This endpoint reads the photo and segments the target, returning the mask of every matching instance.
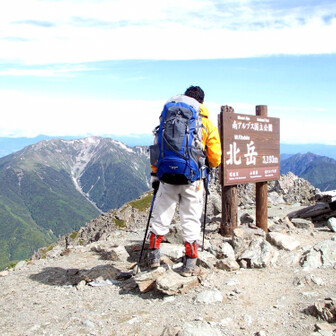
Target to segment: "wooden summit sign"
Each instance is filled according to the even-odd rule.
[[[223,184],[224,186],[267,181],[272,180],[278,180],[280,177],[280,119],[263,116],[246,115],[237,113],[223,112],[221,123],[222,144],[223,148],[223,167],[224,173]]]
[[[233,230],[237,227],[238,219],[238,192],[237,184],[239,184],[255,182],[256,200],[255,204],[256,210],[256,226],[267,232],[268,231],[267,224],[268,220],[267,211],[268,200],[267,191],[267,181],[272,180],[280,179],[280,119],[268,117],[266,105],[260,105],[256,106],[256,115],[247,115],[235,113],[232,107],[226,105],[221,107],[221,111],[218,117],[218,126],[221,140],[222,150],[222,162],[219,169],[222,188],[222,218],[220,232],[223,236],[232,236]]]

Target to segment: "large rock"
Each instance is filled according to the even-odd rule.
[[[289,172],[285,175],[281,175],[279,180],[273,181],[269,183],[268,190],[269,194],[272,194],[272,192],[276,192],[277,194],[282,196],[283,200],[287,203],[293,204],[298,203],[305,204],[309,204],[311,199],[320,191],[316,188],[309,182],[295,175],[291,172]]]
[[[274,191],[272,191],[268,193],[268,203],[273,205],[284,204],[285,202],[282,196],[283,195],[280,195],[276,192]]]
[[[304,253],[301,258],[300,263],[302,267],[307,268],[336,267],[336,240],[326,240],[321,242],[320,242]]]
[[[223,296],[221,292],[219,290],[215,289],[213,290],[206,290],[198,294],[195,298],[195,302],[197,303],[206,304],[210,304],[218,302],[222,302],[223,298]]]
[[[181,294],[185,293],[199,285],[198,278],[195,276],[188,277],[184,277],[175,272],[171,270],[169,270],[157,278],[156,283],[156,288],[160,291],[168,295],[172,295]]]
[[[332,217],[328,219],[327,224],[328,228],[333,232],[336,232],[336,218]]]
[[[249,224],[254,222],[255,220],[253,216],[248,213],[245,213],[240,216],[240,223],[243,224]]]
[[[272,244],[279,248],[279,249],[283,249],[288,251],[292,251],[299,247],[301,243],[288,235],[277,232],[270,232],[267,236],[267,240]]]
[[[222,211],[222,199],[220,194],[215,192],[211,192],[209,196],[208,195],[207,213],[209,217],[219,215]]]
[[[127,251],[124,246],[115,246],[117,247],[112,247],[110,251],[110,256],[111,260],[116,261],[127,261],[130,256],[128,252]]]
[[[175,261],[184,256],[184,252],[185,250],[184,245],[180,244],[176,244],[162,243],[160,246],[160,251],[162,256],[166,256],[172,260],[174,260]]]
[[[138,286],[140,291],[142,292],[146,292],[155,288],[155,282],[159,276],[160,276],[166,272],[165,268],[162,267],[158,267],[158,268],[152,271],[144,272],[137,274],[134,279]]]
[[[336,321],[336,306],[334,300],[331,298],[326,298],[328,299],[318,301],[312,306],[308,308],[307,312],[312,315],[329,323],[335,323]]]
[[[265,238],[266,236],[265,232],[261,229],[260,228],[254,229],[242,226],[243,227],[236,228],[233,232],[233,237],[232,242],[236,258],[239,258],[242,253],[247,249],[254,239],[259,238]]]
[[[197,264],[203,266],[203,267],[212,269],[215,265],[217,261],[216,257],[211,253],[207,251],[199,251],[198,254],[198,259]]]
[[[236,271],[240,269],[240,267],[238,263],[233,259],[228,258],[224,259],[221,259],[216,262],[216,266],[219,270],[220,269],[227,271]]]
[[[234,230],[233,235],[233,245],[236,255],[237,261],[245,263],[248,267],[253,268],[261,268],[269,266],[275,261],[278,256],[278,252],[266,241],[266,233],[262,230],[258,228],[257,229],[253,229],[245,227],[241,227]]]
[[[273,248],[271,244],[266,241],[266,233],[262,230],[258,228],[257,229],[253,229],[246,227],[241,227],[233,230],[233,236],[232,241],[237,260],[237,261],[245,264],[251,268],[261,268],[269,266],[275,261],[278,256],[278,252]]]
[[[314,228],[314,225],[311,220],[300,218],[293,218],[292,217],[291,222],[296,228],[302,229],[306,229],[309,230]]]
[[[270,243],[268,243],[264,238],[258,237],[251,241],[248,247],[240,254],[239,261],[246,261],[248,267],[253,268],[262,268],[270,266],[272,264],[274,264],[278,256],[278,252],[274,249]]]
[[[216,257],[219,259],[224,259],[228,258],[229,259],[235,260],[235,253],[233,248],[231,244],[227,242],[223,242],[225,243],[220,244],[216,252]]]

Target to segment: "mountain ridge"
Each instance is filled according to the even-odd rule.
[[[0,159],[0,225],[0,268],[13,260],[24,259],[40,246],[48,245],[59,236],[77,229],[86,222],[102,212],[119,207],[124,203],[137,197],[149,188],[149,160],[146,148],[142,147],[131,148],[116,140],[99,137],[90,137],[83,139],[68,140],[58,139],[45,140],[26,147],[20,151],[9,155]]]
[[[281,168],[280,170],[281,174],[285,174],[290,171],[296,175],[301,177],[307,180],[315,186],[323,191],[328,190],[336,189],[336,160],[325,156],[322,156],[309,152],[305,154],[296,154],[286,159],[281,161]]]

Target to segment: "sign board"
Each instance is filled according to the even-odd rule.
[[[280,118],[274,118],[224,112],[222,122],[223,157],[224,175],[224,186],[246,183],[262,182],[272,180],[276,180],[280,178]]]

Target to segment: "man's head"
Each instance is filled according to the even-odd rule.
[[[185,92],[184,94],[189,97],[191,97],[195,99],[200,103],[203,103],[204,101],[204,91],[198,86],[190,86]]]

